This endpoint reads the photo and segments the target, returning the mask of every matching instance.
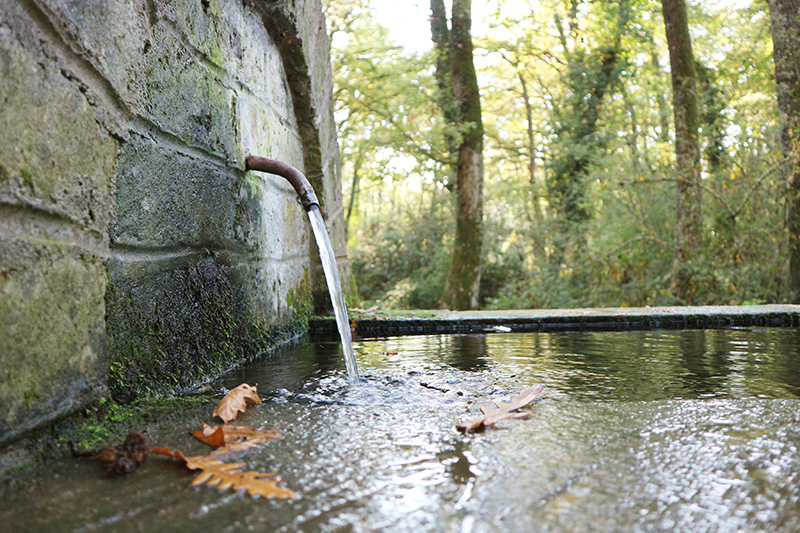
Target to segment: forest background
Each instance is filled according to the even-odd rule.
[[[699,239],[683,257],[676,243],[676,209],[679,182],[669,53],[660,0],[595,1],[493,0],[482,3],[488,15],[472,38],[483,129],[483,243],[471,253],[480,254],[481,268],[477,307],[488,309],[778,303],[795,301],[797,295],[790,285],[789,204],[790,179],[782,146],[769,11],[766,0],[691,1],[686,4],[696,83]],[[350,305],[403,309],[440,308],[455,244],[456,184],[453,168],[454,148],[474,124],[455,125],[447,119],[437,78],[436,47],[407,49],[391,39],[389,29],[379,24],[369,0],[324,0],[334,63],[336,117],[342,151],[349,258],[359,301],[351,298]],[[682,274],[692,283],[675,288]],[[419,20],[420,28],[430,28],[430,20]]]

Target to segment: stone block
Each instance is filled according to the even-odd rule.
[[[3,252],[0,262],[0,389],[0,444],[67,413],[104,394],[106,375],[105,312],[103,302],[106,280],[102,259],[78,242],[60,241],[66,232],[48,219],[35,221],[24,214],[18,216],[20,224],[0,231],[0,248]]]
[[[16,33],[6,26],[0,26],[0,94],[3,104],[0,108],[0,131],[5,141],[0,143],[0,204],[25,205],[48,212],[92,230],[105,233],[112,215],[111,195],[114,165],[118,144],[98,122],[95,109],[77,84],[65,77],[48,55],[51,51],[38,47],[39,36],[28,28]],[[24,21],[24,13],[4,13],[0,14]]]
[[[308,174],[324,203],[337,250],[343,246],[338,154],[330,104],[331,85],[326,34],[319,1],[133,0],[8,0],[0,5],[0,232],[0,444],[82,407],[110,387],[118,399],[174,391],[262,353],[307,318],[321,279],[311,271],[317,256],[306,215],[289,184],[280,177],[243,172],[243,161],[249,153],[288,161]],[[279,6],[286,27],[265,26],[262,6]]]
[[[102,84],[120,100],[120,104],[132,113],[142,113],[147,107],[143,57],[153,44],[148,14],[148,0],[65,0],[42,2],[48,21],[60,35],[69,49],[92,67],[94,80],[83,79],[85,83]]]
[[[181,143],[206,151],[223,160],[228,160],[234,152],[235,138],[234,112],[236,97],[235,92],[224,84],[217,74],[205,66],[187,45],[164,22],[158,21],[153,29],[153,45],[146,56],[147,118],[153,121],[161,130],[176,137]]]
[[[14,2],[4,2],[0,8],[0,129],[3,140],[0,144],[0,341],[0,444],[15,438],[27,431],[72,411],[104,393],[106,375],[106,360],[104,295],[107,277],[102,263],[108,255],[107,229],[113,215],[112,178],[118,143],[99,122],[97,110],[81,85],[65,75],[50,41],[24,9]]]
[[[207,158],[198,158],[179,152],[175,148],[134,133],[124,146],[116,165],[117,184],[116,191],[117,218],[110,232],[113,245],[168,250],[189,246],[213,248],[233,244],[235,237],[234,227],[238,189],[236,171]]]

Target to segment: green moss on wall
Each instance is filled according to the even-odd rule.
[[[306,328],[308,319],[313,315],[314,308],[312,299],[311,286],[309,280],[308,271],[305,271],[302,280],[298,286],[289,290],[287,294],[287,304],[301,323]]]
[[[209,253],[192,265],[162,274],[168,279],[152,285],[170,288],[160,294],[142,294],[142,289],[120,283],[110,284],[106,299],[109,348],[109,389],[116,400],[126,402],[142,397],[161,397],[184,390],[249,360],[259,357],[303,332],[307,322],[307,310],[302,307],[304,288],[292,297],[300,310],[293,321],[286,325],[266,326],[249,313],[243,297],[231,282],[229,268]]]

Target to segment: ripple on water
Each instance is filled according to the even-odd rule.
[[[348,381],[336,344],[305,344],[286,357],[258,363],[219,382],[229,388],[243,381],[258,384],[265,403],[251,407],[236,421],[258,427],[281,427],[285,436],[242,458],[251,469],[280,472],[286,485],[302,495],[299,500],[255,502],[245,497],[189,486],[193,475],[178,465],[154,459],[129,479],[107,479],[93,463],[69,461],[55,467],[51,476],[23,492],[11,494],[0,503],[0,517],[26,531],[73,530],[153,531],[198,528],[219,530],[324,531],[343,529],[370,531],[530,530],[580,530],[787,531],[800,529],[800,485],[797,447],[800,442],[800,401],[797,396],[797,332],[756,331],[548,335],[544,334],[399,338],[357,343],[356,350],[363,378],[356,386]],[[549,387],[526,421],[510,421],[480,435],[464,436],[455,431],[454,422],[461,413],[540,381]],[[197,421],[191,420],[159,443],[200,451],[184,434]]]

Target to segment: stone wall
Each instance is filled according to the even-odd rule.
[[[244,173],[243,160],[249,153],[283,160],[305,171],[317,190],[339,254],[344,261],[339,157],[330,103],[331,79],[328,45],[319,0],[6,0],[0,3],[0,408],[0,444],[74,410],[109,392],[120,401],[182,388],[262,352],[296,330],[315,305],[324,307],[326,295],[306,217],[289,185],[282,178]]]

